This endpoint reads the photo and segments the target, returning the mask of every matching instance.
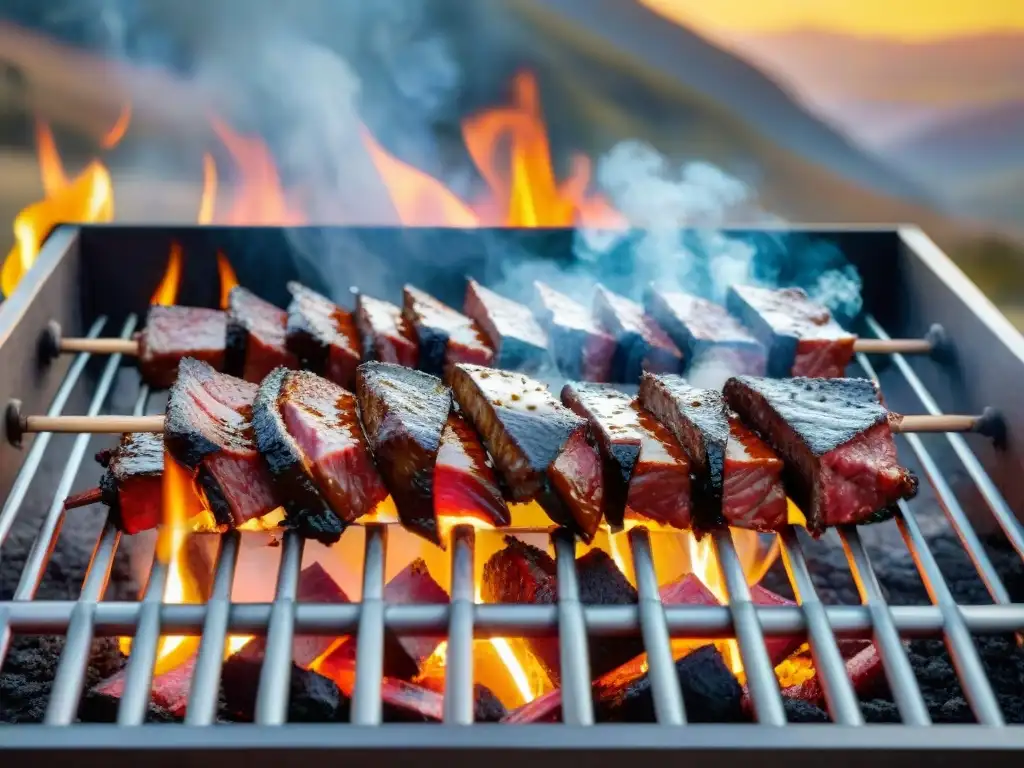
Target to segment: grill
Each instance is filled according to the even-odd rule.
[[[1024,483],[1019,482],[1024,406],[1014,386],[1024,378],[1024,340],[924,234],[915,229],[801,229],[741,233],[747,236],[835,244],[865,277],[863,337],[923,337],[939,323],[943,342],[931,357],[857,357],[858,373],[879,378],[891,409],[906,413],[980,412],[987,407],[999,408],[1006,425],[1005,446],[956,434],[900,437],[901,457],[930,484],[920,495],[937,499],[992,600],[990,605],[957,605],[910,504],[901,506],[896,524],[931,599],[932,606],[888,605],[858,529],[838,531],[862,605],[824,605],[814,589],[801,536],[791,529],[778,537],[799,607],[755,606],[730,535],[715,535],[714,543],[730,601],[724,607],[662,606],[648,532],[636,528],[629,535],[640,602],[634,606],[582,605],[572,542],[554,533],[558,600],[554,606],[474,604],[474,530],[457,528],[450,547],[451,597],[448,605],[388,605],[383,598],[388,526],[367,525],[361,602],[345,605],[306,604],[295,599],[304,541],[284,535],[273,603],[232,603],[231,588],[241,544],[237,532],[220,537],[211,599],[204,605],[162,604],[168,568],[157,560],[138,602],[101,601],[121,537],[109,520],[101,532],[77,601],[35,600],[63,521],[62,503],[83,466],[90,436],[77,435],[66,458],[54,459],[49,433],[29,438],[24,448],[0,445],[0,545],[7,541],[16,517],[38,498],[49,499],[12,600],[0,602],[0,662],[7,654],[13,634],[57,634],[66,637],[43,725],[4,728],[0,744],[13,760],[42,755],[57,762],[111,765],[188,760],[199,766],[241,756],[260,764],[341,756],[352,765],[414,759],[437,765],[456,759],[486,759],[512,765],[525,758],[551,766],[568,754],[584,759],[617,760],[634,751],[662,765],[681,758],[699,764],[758,759],[766,752],[806,765],[823,757],[894,762],[918,755],[945,763],[952,751],[983,750],[1006,757],[1024,746],[1024,728],[1007,725],[971,635],[1024,632],[1024,604],[1015,604],[980,539],[998,530],[1024,558]],[[130,337],[162,272],[171,242],[180,242],[188,256],[179,302],[216,306],[216,252],[230,253],[241,281],[283,305],[284,280],[295,277],[317,288],[367,284],[395,296],[408,275],[446,302],[458,304],[464,274],[494,283],[510,259],[539,265],[571,258],[572,231],[212,228],[109,227],[58,228],[16,294],[0,308],[0,392],[20,400],[22,413],[106,413],[124,381],[139,387],[119,354],[90,362],[89,354],[54,355],[53,336]],[[559,636],[564,723],[521,727],[473,723],[473,637],[555,636]],[[673,666],[669,637],[738,639],[756,725],[689,725]],[[350,726],[286,724],[292,638],[297,634],[341,635],[355,633],[358,660]],[[449,640],[443,726],[381,724],[384,630],[400,634],[437,635]],[[638,635],[647,649],[656,725],[594,725],[587,638]],[[764,639],[790,634],[808,638],[833,725],[789,725]],[[925,637],[944,639],[977,726],[933,725],[901,639]],[[160,634],[201,634],[185,725],[143,725]],[[114,725],[74,725],[93,636],[134,636],[123,697]],[[214,727],[223,648],[229,632],[267,637],[253,725]],[[837,638],[873,638],[904,725],[866,725],[838,648]],[[146,414],[151,393],[141,386],[134,399],[134,414]],[[48,468],[58,476],[55,489],[44,483]],[[620,272],[628,280],[628,248]]]

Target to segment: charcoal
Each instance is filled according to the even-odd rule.
[[[742,376],[729,379],[723,392],[728,404],[786,460],[783,475],[788,493],[807,518],[808,529],[819,535],[827,526],[876,522],[892,517],[898,501],[916,495],[917,478],[899,464],[888,420],[890,416],[880,400],[876,384],[866,379],[772,379]]]
[[[390,604],[446,604],[450,601],[448,594],[432,577],[425,561],[417,558],[388,582],[384,589],[384,601]],[[419,669],[424,662],[430,656],[441,642],[441,638],[403,635],[397,640]]]
[[[348,721],[350,713],[350,699],[342,694],[337,685],[329,678],[291,663],[290,668],[287,717],[288,722],[318,723]],[[263,661],[262,654],[247,654],[244,649],[226,660],[223,666],[221,680],[226,707],[231,719],[243,722],[252,722],[254,717],[261,670]]]
[[[680,372],[683,366],[682,353],[655,320],[646,314],[640,305],[627,298],[614,293],[599,285],[595,293],[593,310],[598,323],[617,342],[612,364],[612,380],[629,383],[636,382],[644,371],[659,374],[672,374]]]
[[[362,352],[359,334],[353,315],[335,304],[325,297],[296,282],[289,282],[287,287],[293,298],[288,310],[286,333],[286,345],[291,352],[296,355],[303,367],[325,377],[350,391],[354,386],[356,369],[361,360]]]
[[[437,544],[441,543],[434,503],[434,474],[443,432],[447,424],[452,402],[451,391],[435,376],[388,363],[365,363],[358,369],[356,391],[362,423],[378,469],[393,498],[404,527]]]
[[[490,366],[494,356],[485,335],[475,321],[410,285],[406,285],[403,290],[403,317],[411,329],[418,344],[418,368],[433,375],[442,376],[446,365],[463,362]]]
[[[144,330],[138,334],[139,349],[138,364],[144,381],[154,388],[169,388],[177,377],[179,361],[186,357],[202,360],[217,370],[223,370],[225,366],[225,348],[227,328],[227,317],[224,312],[205,308],[154,305],[148,309]]]
[[[548,343],[547,336],[528,307],[504,297],[469,279],[464,306],[464,313],[474,320],[485,334],[494,353],[493,365],[498,368],[534,372],[544,367],[548,359]]]
[[[600,328],[587,308],[536,280],[534,284],[539,300],[538,318],[548,335],[552,355],[560,372],[569,379],[593,382],[611,382],[613,360],[617,345],[615,339]]]
[[[235,286],[229,293],[226,334],[225,371],[230,374],[257,384],[275,368],[282,366],[293,369],[298,367],[298,359],[286,346],[287,313],[240,286]]]
[[[418,352],[412,329],[403,317],[401,309],[391,303],[360,294],[357,298],[356,305],[355,319],[360,335],[363,359],[367,361],[376,361],[416,368],[418,360]]]

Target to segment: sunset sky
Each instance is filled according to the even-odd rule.
[[[654,10],[695,27],[723,32],[750,33],[780,31],[801,27],[813,27],[866,36],[879,35],[896,38],[920,40],[965,35],[996,30],[1024,31],[1024,0],[640,0]]]

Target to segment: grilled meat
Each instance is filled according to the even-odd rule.
[[[400,308],[388,302],[360,294],[356,301],[355,321],[360,335],[364,361],[376,361],[401,365],[412,368],[417,367],[418,353],[412,330],[404,319]]]
[[[257,384],[276,367],[298,368],[298,359],[286,347],[287,313],[240,286],[235,286],[229,294],[227,318],[225,370],[231,374]]]
[[[724,394],[729,405],[785,458],[784,476],[788,492],[807,517],[808,528],[817,534],[829,526],[873,522],[890,517],[898,501],[916,494],[917,478],[899,464],[886,408],[881,403],[876,385],[867,379],[769,379],[737,376],[727,382]]]
[[[175,306],[151,306],[148,311],[145,327],[138,336],[139,347],[138,364],[144,381],[154,388],[166,388],[172,385],[177,375],[179,361],[186,356],[204,361],[217,370],[223,370],[225,363],[225,343],[227,328],[227,315],[222,311],[203,308]]]
[[[527,307],[497,294],[470,279],[467,286],[464,309],[465,314],[474,320],[486,335],[494,352],[494,366],[506,369],[529,371],[539,370],[547,360],[547,336]]]
[[[294,281],[288,283],[287,287],[292,296],[287,315],[286,336],[286,347],[297,356],[303,367],[323,376],[349,390],[354,389],[355,371],[361,361],[362,352],[359,334],[352,313],[346,311],[323,296]]]
[[[172,456],[185,467],[197,471],[197,481],[218,523],[236,526],[266,514],[278,507],[270,474],[257,449],[252,424],[252,406],[258,389],[255,385],[216,371],[206,363],[186,357],[180,363],[177,379],[171,389],[166,411],[165,444]]]
[[[691,487],[694,530],[701,532],[723,524],[762,531],[775,531],[788,520],[788,509],[781,479],[783,464],[771,449],[729,412],[719,392],[691,387],[679,376],[658,376],[646,373],[641,380],[639,399],[641,406],[668,428],[686,453],[693,473]]]
[[[442,437],[451,408],[451,391],[437,378],[428,374],[388,363],[365,363],[358,368],[356,391],[362,422],[378,468],[395,502],[400,519],[405,527],[436,543],[441,543],[434,506],[434,474]]]
[[[434,505],[437,516],[462,517],[470,516],[478,518],[496,527],[504,527],[510,524],[510,513],[482,444],[470,425],[454,410],[449,416],[442,435],[434,471]]]
[[[613,381],[636,382],[644,370],[654,373],[676,373],[683,369],[683,355],[666,333],[653,318],[645,314],[640,305],[599,285],[596,290],[593,309],[595,317],[600,326],[615,339],[617,345],[612,364]]]
[[[705,372],[708,376],[719,377],[713,384],[717,389],[728,375],[763,375],[766,368],[766,354],[764,346],[734,317],[719,304],[681,292],[662,291],[652,287],[645,293],[645,310],[665,331],[683,353],[687,371],[693,376]]]
[[[442,376],[446,365],[460,362],[489,365],[495,355],[488,345],[486,337],[478,325],[468,317],[444,304],[428,294],[407,284],[403,290],[403,318],[411,329],[418,344],[418,360],[420,369],[433,375]]]
[[[741,320],[764,345],[768,353],[766,375],[778,378],[793,376],[822,377],[841,377],[854,354],[855,336],[848,333],[836,322],[827,308],[811,300],[804,290],[797,288],[788,288],[775,290],[746,286],[731,286],[727,296],[727,308]]]
[[[280,367],[265,378],[255,401],[253,422],[258,447],[275,479],[285,504],[288,525],[301,531],[304,536],[329,544],[336,541],[347,524],[370,512],[387,497],[387,490],[375,468],[358,419],[355,396],[337,385],[308,371],[289,371]]]
[[[598,382],[611,381],[612,363],[616,348],[615,339],[601,329],[586,308],[568,297],[537,281],[535,285],[539,301],[538,317],[549,337],[551,350],[558,368],[562,374],[571,379]]]
[[[451,367],[449,374],[454,396],[463,414],[481,437],[510,498],[523,502],[536,499],[555,523],[569,527],[589,542],[600,523],[603,500],[601,461],[586,421],[574,414],[555,399],[545,386],[522,374],[463,364]]]
[[[562,390],[562,402],[579,415],[588,419],[602,455],[604,474],[605,517],[611,526],[621,526],[625,515],[653,520],[682,529],[690,529],[690,467],[685,455],[671,433],[648,413],[642,410],[634,399],[609,385],[569,383]]]

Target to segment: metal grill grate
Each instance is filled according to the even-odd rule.
[[[971,635],[1024,632],[1024,605],[1014,603],[962,507],[920,436],[904,436],[992,600],[992,605],[957,605],[911,509],[901,504],[896,523],[932,600],[931,606],[888,606],[859,533],[854,527],[838,531],[862,601],[860,606],[824,605],[815,591],[801,541],[794,528],[780,535],[783,556],[799,607],[755,606],[730,535],[713,536],[729,599],[726,607],[662,606],[648,532],[638,528],[629,533],[639,605],[610,607],[581,605],[572,541],[555,533],[558,597],[556,606],[474,604],[474,530],[457,527],[451,548],[451,597],[449,605],[387,605],[383,596],[388,527],[367,525],[361,603],[313,604],[295,600],[304,542],[290,533],[283,537],[274,601],[264,604],[231,602],[231,588],[239,555],[239,533],[220,537],[211,598],[204,605],[161,603],[168,569],[156,560],[139,602],[101,602],[121,537],[109,519],[99,537],[78,601],[38,601],[34,599],[63,523],[62,503],[83,463],[89,436],[81,434],[74,443],[11,601],[0,603],[0,664],[7,655],[12,633],[58,634],[66,638],[45,716],[47,727],[73,724],[84,685],[90,642],[94,636],[134,635],[117,726],[140,726],[145,720],[160,634],[202,635],[184,725],[209,726],[215,721],[223,650],[229,633],[267,636],[253,727],[243,726],[244,740],[179,726],[133,728],[121,746],[203,749],[231,746],[386,748],[439,747],[622,747],[623,728],[577,730],[594,722],[587,638],[640,633],[647,651],[657,725],[643,731],[646,747],[731,747],[741,738],[747,747],[785,746],[787,737],[818,748],[891,748],[994,747],[991,727],[1006,724]],[[381,687],[385,628],[401,634],[441,633],[449,643],[443,721],[464,726],[473,722],[473,638],[557,634],[560,642],[564,726],[521,730],[510,726],[476,726],[439,736],[397,725],[382,726],[394,736],[374,736],[380,729],[340,729],[336,726],[268,728],[286,723],[292,642],[295,634],[356,635],[358,660],[351,715],[354,726],[380,726],[382,717]],[[737,638],[757,723],[781,729],[689,725],[674,668],[669,637]],[[764,638],[806,634],[832,721],[848,728],[789,726]],[[963,690],[979,725],[968,729],[932,727],[930,717],[901,639],[940,636],[947,646]],[[873,638],[905,728],[866,726],[836,640],[847,637]],[[948,442],[1012,546],[1024,557],[1024,530],[963,437],[950,433]],[[115,746],[97,735],[109,728],[77,726],[52,737],[48,728],[8,729],[0,740],[13,747]],[[0,515],[0,546],[6,541],[51,441],[47,433],[34,441]],[[890,361],[928,413],[940,414],[939,406],[905,359],[896,354]],[[104,410],[122,359],[114,354],[106,362],[87,411],[92,416]],[[90,355],[77,355],[47,415],[60,415],[81,379]],[[1004,727],[997,738],[1003,747],[1024,748],[1024,728]],[[134,405],[135,416],[145,413],[150,391],[143,386]],[[120,338],[130,337],[138,322],[132,315],[120,329]],[[861,354],[857,362],[865,375],[877,376],[871,362]],[[875,336],[887,338],[881,326],[869,317],[868,324]],[[107,323],[100,318],[88,335],[100,336]]]

